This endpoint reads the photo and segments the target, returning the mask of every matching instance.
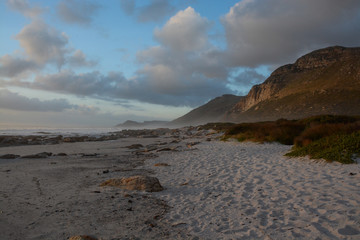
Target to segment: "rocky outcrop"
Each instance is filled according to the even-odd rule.
[[[292,116],[305,117],[309,115],[326,114],[360,114],[360,109],[356,105],[360,100],[357,96],[360,91],[360,48],[348,48],[336,46],[314,51],[301,57],[293,64],[288,64],[276,69],[264,83],[254,86],[245,97],[238,102],[231,110],[227,112],[226,117],[222,120],[231,121],[251,121],[272,120],[280,118],[291,118]]]

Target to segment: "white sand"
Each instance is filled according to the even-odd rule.
[[[317,162],[304,158],[289,159],[283,156],[291,147],[277,144],[268,144],[221,142],[205,142],[195,146],[199,150],[177,153],[162,154],[159,158],[146,161],[148,167],[154,169],[161,183],[167,190],[152,195],[167,201],[172,208],[170,212],[163,220],[180,230],[185,230],[192,235],[207,239],[360,239],[360,165],[344,165],[336,163]],[[169,163],[170,167],[152,167],[157,162]],[[350,176],[350,172],[358,174]]]
[[[151,159],[133,154],[129,150],[122,147],[136,143],[140,143],[144,145],[156,142],[172,142],[172,138],[157,138],[153,139],[122,139],[115,141],[15,147],[0,148],[0,155],[8,153],[24,155],[46,151],[54,153],[64,152],[70,155],[62,157],[57,156],[44,159],[30,159],[0,160],[0,239],[66,239],[71,236],[84,234],[92,235],[100,239],[279,239],[360,239],[360,165],[346,165],[313,161],[306,158],[289,159],[283,156],[291,147],[277,144],[265,144],[205,141],[205,138],[185,140],[179,143],[179,150],[185,150],[186,142],[203,141],[185,151],[175,152],[153,152],[160,157]],[[166,190],[156,193],[146,193],[99,187],[100,183],[107,179],[135,175],[139,174],[156,176]],[[154,163],[168,163],[169,167],[155,167]],[[82,157],[80,153],[92,154],[97,152],[97,156]],[[161,199],[166,201],[170,210]]]

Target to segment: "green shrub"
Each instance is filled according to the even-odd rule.
[[[308,156],[314,159],[324,159],[330,161],[336,161],[347,164],[354,163],[353,156],[360,154],[360,131],[358,131],[348,134],[334,134],[314,141],[306,146],[294,146],[291,152],[287,153],[286,156],[294,157],[303,156]]]
[[[234,127],[228,129],[225,133],[225,138],[235,138],[241,141],[269,142],[278,142],[284,144],[291,145],[294,143],[294,139],[303,131],[305,125],[300,124],[296,121],[289,121],[284,119],[274,122],[245,123],[235,125]]]
[[[303,131],[299,136],[295,138],[294,144],[297,146],[305,146],[316,140],[335,134],[346,134],[354,132],[360,130],[360,122],[355,122],[346,124],[342,123],[330,124],[327,123],[323,124],[319,124],[310,126]]]
[[[252,123],[244,123],[233,125],[227,125],[223,140],[230,138],[234,138],[240,141],[271,142],[277,142],[289,145],[294,145],[293,150],[286,156],[301,156],[310,155],[311,158],[323,158],[330,161],[338,161],[344,163],[353,163],[352,158],[353,154],[359,154],[360,144],[360,117],[356,116],[342,116],[324,115],[320,116],[311,117],[299,120],[291,120],[282,119],[275,121]]]

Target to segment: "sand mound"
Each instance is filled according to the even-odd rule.
[[[100,186],[111,186],[129,190],[139,190],[149,192],[158,192],[163,190],[163,188],[160,183],[158,179],[156,177],[144,176],[133,176],[128,178],[114,179],[110,179],[102,183]]]

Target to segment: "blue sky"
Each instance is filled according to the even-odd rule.
[[[316,49],[333,45],[360,46],[360,2],[355,0],[307,0],[297,1],[275,0],[223,0],[105,0],[0,0],[0,127],[109,127],[129,119],[140,121],[147,120],[172,120],[215,97],[225,94],[245,95],[253,85],[263,82],[272,71],[283,64],[294,62],[299,56]]]

